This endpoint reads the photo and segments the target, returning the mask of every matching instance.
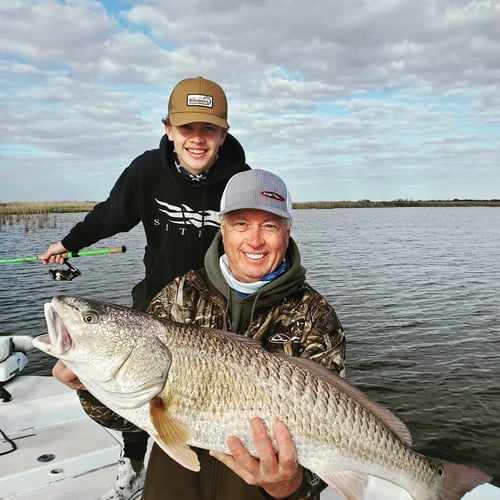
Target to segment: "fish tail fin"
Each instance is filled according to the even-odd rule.
[[[469,466],[442,461],[432,460],[442,472],[442,479],[439,493],[438,500],[459,500],[463,495],[479,485],[490,481],[493,477],[478,469]]]

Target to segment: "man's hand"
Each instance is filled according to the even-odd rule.
[[[237,437],[231,435],[226,441],[231,454],[226,454],[210,451],[211,455],[223,463],[249,484],[261,487],[271,496],[278,499],[285,498],[294,494],[301,486],[303,479],[303,469],[297,462],[297,456],[293,440],[285,424],[281,421],[276,421],[273,427],[275,437],[278,448],[276,452],[262,419],[253,417],[250,421],[250,426],[258,458],[252,456]]]
[[[52,373],[55,378],[69,387],[76,390],[76,389],[85,390],[85,386],[81,382],[77,376],[60,360],[58,360],[52,369]]]

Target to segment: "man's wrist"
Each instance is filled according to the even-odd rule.
[[[298,489],[291,495],[284,497],[274,497],[261,487],[260,489],[263,495],[266,500],[307,500],[315,498],[315,497],[328,486],[322,480],[308,469],[302,468],[302,481]]]

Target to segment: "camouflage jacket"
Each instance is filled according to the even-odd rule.
[[[207,269],[188,272],[175,280],[161,290],[151,302],[148,311],[156,316],[196,326],[230,330],[259,340],[268,351],[283,352],[288,355],[312,359],[344,377],[345,369],[345,340],[343,328],[334,310],[323,297],[302,279],[289,281],[293,284],[288,291],[282,284],[273,294],[273,287],[266,293],[245,299],[249,304],[250,310],[236,328],[231,321],[231,304],[239,300],[232,291],[217,288],[207,274]],[[203,467],[199,473],[193,473],[178,465],[155,446],[149,462],[143,500],[159,500],[168,491],[178,498],[197,500],[235,498],[242,500],[272,499],[263,489],[248,485],[220,463],[208,456],[206,450],[196,449]],[[288,500],[319,500],[319,494],[327,485],[309,471],[305,469],[302,487]],[[210,257],[213,272],[217,241],[207,253],[210,273]],[[297,249],[293,241],[286,260],[299,260]],[[294,270],[294,262],[287,262],[287,269]],[[286,283],[288,270],[282,280]]]
[[[205,269],[189,272],[177,278],[159,292],[150,303],[148,311],[156,316],[196,326],[229,330],[258,340],[266,350],[273,352],[283,352],[288,355],[311,359],[336,372],[341,376],[345,376],[345,340],[343,328],[332,306],[305,281],[305,270],[300,263],[300,254],[294,240],[290,238],[286,256],[286,270],[282,275],[267,284],[259,291],[243,299],[230,289],[220,271],[219,258],[223,251],[220,232],[210,246],[205,257]]]
[[[274,352],[283,352],[288,355],[312,359],[342,376],[345,372],[345,340],[343,328],[334,310],[319,293],[305,282],[300,288],[291,294],[261,307],[256,305],[253,316],[239,333],[259,340],[265,349]],[[189,271],[183,276],[176,279],[160,291],[151,302],[148,311],[156,316],[202,327],[230,330],[227,323],[227,300],[209,281],[205,270]]]

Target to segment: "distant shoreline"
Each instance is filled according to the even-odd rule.
[[[351,201],[325,201],[303,202],[297,202],[293,203],[293,208],[298,209],[323,209],[346,208],[379,208],[402,207],[500,207],[500,199],[484,200],[461,200],[457,199],[451,200],[406,200],[400,199],[389,201],[373,201],[369,200]]]
[[[62,202],[10,202],[0,203],[0,216],[17,215],[31,215],[55,213],[88,212],[97,204],[97,202],[91,201],[82,202],[70,201],[64,201]]]
[[[371,208],[404,207],[500,207],[500,199],[484,200],[455,199],[453,200],[406,200],[401,199],[389,201],[373,201],[369,200],[351,201],[327,201],[293,202],[293,209],[324,209],[347,208]],[[19,215],[28,215],[77,212],[89,212],[99,202],[91,201],[80,202],[74,201],[65,201],[61,202],[12,202],[0,203],[0,216]]]

